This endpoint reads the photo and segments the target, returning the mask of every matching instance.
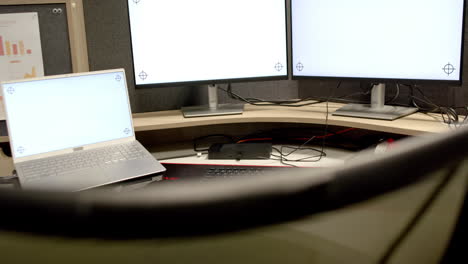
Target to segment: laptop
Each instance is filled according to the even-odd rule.
[[[41,78],[2,82],[1,89],[4,100],[8,130],[14,165],[22,188],[31,189],[66,191],[79,191],[146,176],[161,174],[166,170],[136,139],[132,119],[132,114],[129,102],[125,73],[123,69],[51,76]]]

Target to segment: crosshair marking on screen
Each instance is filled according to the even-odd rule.
[[[446,74],[448,75],[452,74],[455,70],[454,66],[450,63],[449,63],[445,65],[443,69]]]
[[[130,129],[129,128],[125,128],[124,131],[124,133],[128,135],[130,133]]]
[[[24,147],[20,147],[22,146],[18,147],[17,151],[18,153],[23,154],[25,150]]]
[[[300,61],[298,64],[297,62],[296,69],[299,71],[303,71],[304,67],[304,66]]]
[[[283,65],[279,62],[275,65],[275,68],[278,72],[282,70],[283,69]]]
[[[141,1],[139,0],[133,0],[134,3],[137,4]]]
[[[15,89],[13,87],[9,87],[8,89],[7,87],[7,91],[9,94],[13,94],[15,91]]]
[[[148,75],[146,72],[142,71],[139,75],[140,79],[144,80],[147,79]]]
[[[123,79],[122,78],[120,75],[116,75],[115,80],[119,82]]]

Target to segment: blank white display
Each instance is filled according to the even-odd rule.
[[[293,76],[399,79],[460,81],[464,0],[394,0],[390,1],[374,0],[292,0]]]
[[[136,85],[153,84],[178,83],[197,81],[283,76],[287,75],[286,5],[284,0],[160,0],[138,1],[128,0],[135,75]]]
[[[134,135],[125,79],[123,72],[114,72],[46,80],[28,81],[4,85],[3,90],[6,105],[11,144],[16,158],[82,146],[111,140],[129,137]]]

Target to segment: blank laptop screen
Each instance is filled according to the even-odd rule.
[[[16,158],[54,151],[78,147],[91,144],[134,136],[124,71],[108,72],[92,73],[81,75],[71,75],[55,78],[11,83],[7,83],[2,86],[6,107],[10,139],[14,156]]]

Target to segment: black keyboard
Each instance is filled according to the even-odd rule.
[[[232,165],[209,165],[187,164],[172,164],[162,163],[166,170],[163,176],[163,181],[170,181],[174,182],[191,180],[200,181],[209,181],[215,179],[224,179],[236,177],[254,177],[260,175],[268,175],[269,173],[287,170],[300,170],[305,168],[266,166],[254,166]]]

